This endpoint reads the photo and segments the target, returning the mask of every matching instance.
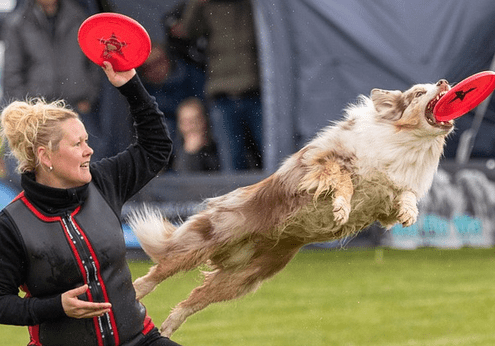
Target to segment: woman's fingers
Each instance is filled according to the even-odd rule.
[[[97,303],[80,300],[77,296],[84,294],[88,289],[88,285],[84,285],[77,288],[66,292],[62,294],[62,305],[65,312],[67,316],[74,318],[90,318],[94,317],[101,316],[111,310],[111,303]]]
[[[116,72],[113,68],[112,64],[108,61],[104,61],[103,63],[103,67],[102,67],[110,83],[116,87],[118,87],[122,86],[128,82],[136,73],[135,69],[132,69],[128,71],[124,71]]]

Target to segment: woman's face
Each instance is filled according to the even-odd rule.
[[[80,120],[72,118],[62,122],[60,126],[63,136],[60,142],[57,150],[51,153],[51,167],[53,167],[49,174],[50,178],[49,186],[60,188],[72,188],[80,186],[90,182],[92,178],[89,168],[90,159],[93,151],[88,144],[88,135],[83,124]]]

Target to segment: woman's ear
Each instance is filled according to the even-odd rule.
[[[41,146],[37,148],[36,152],[39,162],[43,167],[48,168],[52,167],[51,157],[51,153],[50,150],[43,146]]]

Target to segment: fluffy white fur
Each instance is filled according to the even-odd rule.
[[[237,189],[227,194],[207,200],[205,209],[190,218],[177,229],[158,212],[148,209],[135,212],[130,219],[130,224],[148,255],[156,262],[147,275],[137,279],[134,284],[139,299],[151,292],[161,281],[178,272],[190,270],[206,262],[213,270],[206,273],[203,285],[194,289],[188,299],[178,304],[161,326],[162,335],[169,336],[191,315],[212,303],[237,298],[257,288],[265,280],[283,269],[303,245],[313,242],[328,241],[352,235],[376,221],[388,228],[398,222],[406,226],[413,224],[418,216],[417,201],[428,191],[438,166],[446,137],[453,128],[453,122],[437,123],[432,114],[433,106],[450,87],[446,81],[442,80],[437,83],[416,85],[404,92],[374,89],[369,97],[361,96],[356,104],[347,108],[344,119],[325,128],[303,148],[288,158],[275,173],[257,184]]]

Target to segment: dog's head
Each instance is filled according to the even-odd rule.
[[[376,89],[371,90],[371,99],[377,112],[378,120],[388,122],[392,124],[399,130],[412,130],[424,135],[445,135],[449,133],[453,130],[454,124],[453,120],[446,122],[437,122],[433,114],[434,107],[438,101],[450,88],[449,83],[445,80],[441,80],[434,84],[421,84],[415,85],[408,90],[403,92],[397,90],[391,91]]]

